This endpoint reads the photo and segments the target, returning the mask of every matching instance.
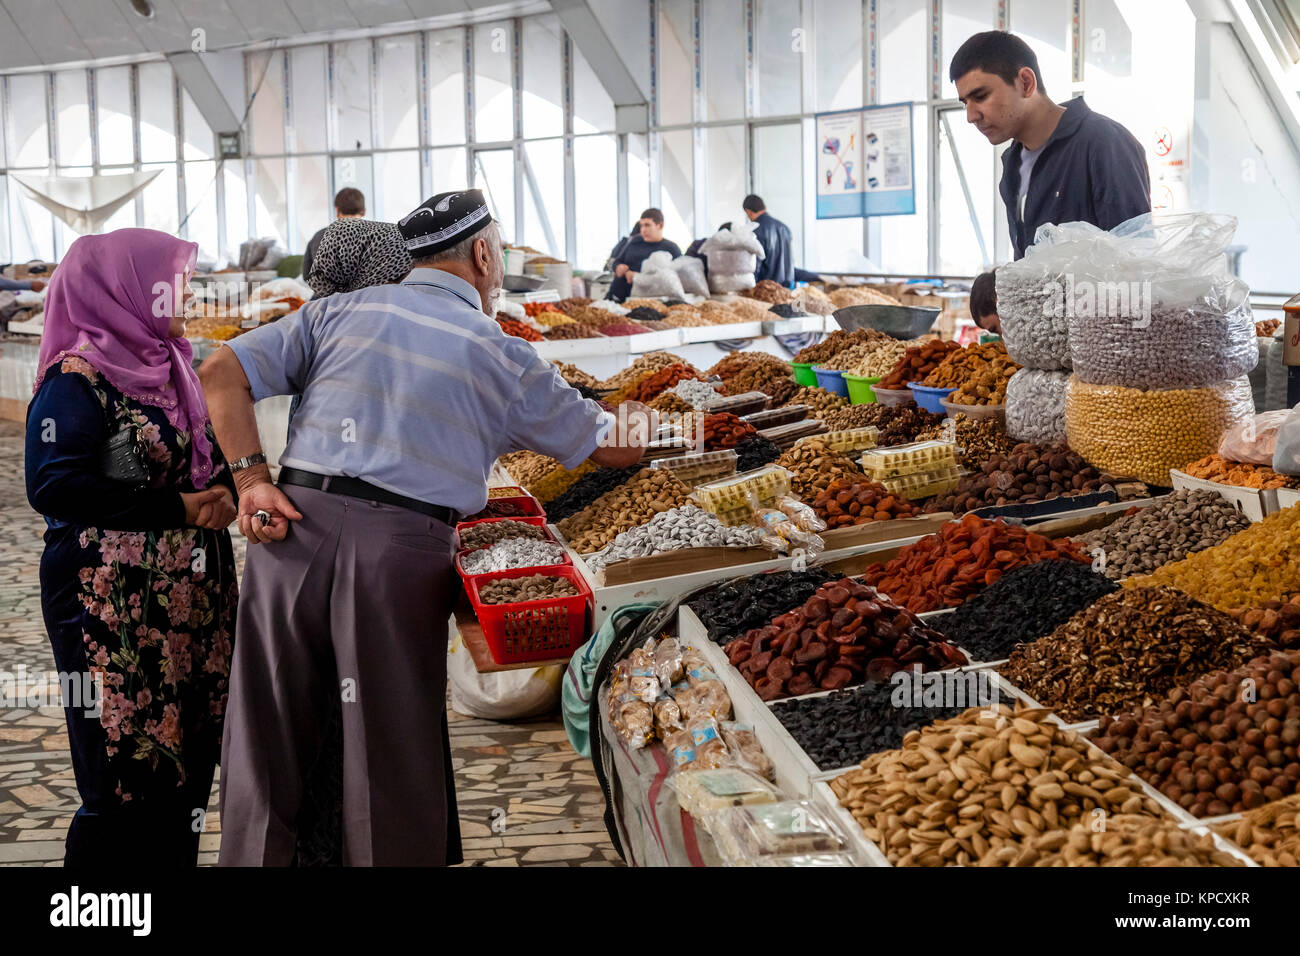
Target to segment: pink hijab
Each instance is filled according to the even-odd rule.
[[[212,445],[205,434],[209,411],[192,363],[192,346],[186,338],[172,338],[167,332],[177,303],[176,294],[197,261],[197,245],[158,231],[128,227],[105,235],[84,236],[74,241],[54,273],[47,292],[36,391],[49,369],[71,354],[87,362],[127,398],[163,409],[172,426],[189,434],[191,445],[191,479],[196,489],[206,488],[212,472]]]

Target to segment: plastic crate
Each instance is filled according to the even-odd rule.
[[[464,519],[461,523],[494,518],[545,517],[545,512],[540,502],[534,497],[519,489],[513,489],[519,492],[513,495],[490,496],[485,508],[476,514]]]
[[[570,655],[587,640],[592,595],[581,575],[573,567],[555,567],[546,569],[516,569],[469,577],[464,580],[465,589],[482,629],[494,661],[500,665],[561,658]],[[480,588],[491,581],[532,576],[541,573],[571,581],[579,594],[573,596],[510,604],[484,604],[480,598]]]
[[[455,549],[458,553],[463,550],[461,546],[461,535],[464,529],[480,524],[489,522],[514,521],[524,524],[532,525],[542,528],[548,540],[557,541],[546,526],[547,522],[545,516],[534,516],[532,517],[510,518],[489,518],[468,520],[457,523],[456,530]]]

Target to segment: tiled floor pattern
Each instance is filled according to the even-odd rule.
[[[505,866],[536,865],[621,866],[602,824],[603,800],[590,763],[571,751],[558,718],[507,724],[470,718],[448,711],[466,865]],[[78,805],[62,709],[58,706],[0,707],[0,866],[61,865],[66,828]],[[41,618],[38,569],[44,523],[26,504],[22,466],[22,426],[0,421],[0,679],[16,681],[25,676],[30,688],[40,687],[53,665]],[[200,849],[200,864],[214,864],[220,847],[217,774]],[[243,538],[235,534],[236,552],[242,568]],[[52,695],[31,702],[57,701],[57,684]]]

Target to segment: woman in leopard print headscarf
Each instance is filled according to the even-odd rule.
[[[318,298],[341,292],[349,292],[376,285],[400,282],[411,270],[411,259],[405,247],[405,241],[396,224],[364,219],[339,219],[328,225],[314,258],[308,282]]]

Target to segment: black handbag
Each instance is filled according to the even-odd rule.
[[[110,480],[132,485],[138,489],[145,487],[149,479],[147,450],[139,433],[132,424],[124,424],[121,429],[104,441],[100,448],[100,467],[102,475]]]

